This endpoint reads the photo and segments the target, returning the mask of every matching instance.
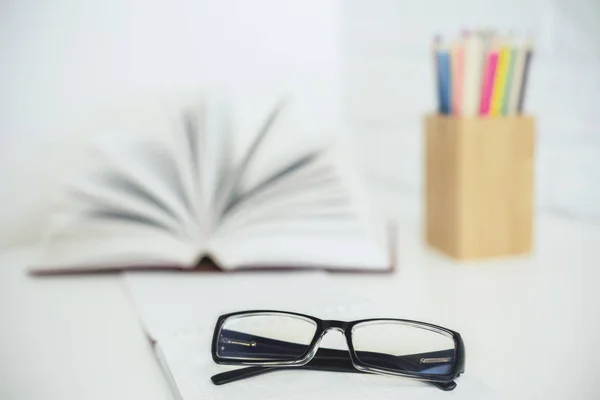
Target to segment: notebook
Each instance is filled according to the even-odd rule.
[[[230,95],[212,91],[206,93],[197,106],[173,113],[171,130],[164,141],[143,138],[125,143],[110,143],[93,149],[95,163],[65,187],[63,199],[54,216],[45,241],[45,250],[40,262],[30,269],[35,273],[47,273],[127,269],[174,269],[215,268],[228,271],[249,268],[317,268],[352,271],[389,271],[393,264],[388,239],[387,226],[377,220],[369,210],[364,189],[353,170],[349,154],[334,137],[317,145],[309,143],[310,132],[303,131],[303,126],[311,126],[310,121],[297,121],[293,98],[279,98],[261,115],[255,115],[251,133],[241,132],[234,123],[245,106]],[[238,136],[251,137],[236,159],[232,154]]]
[[[212,359],[210,347],[214,326],[219,315],[229,312],[248,309],[277,309],[300,312],[326,319],[348,320],[380,316],[410,317],[406,315],[398,315],[398,307],[368,298],[359,293],[349,291],[336,285],[336,275],[305,271],[286,274],[275,274],[266,272],[233,274],[205,274],[185,275],[169,272],[154,273],[130,272],[125,273],[125,281],[138,314],[175,397],[184,400],[213,399],[330,399],[335,398],[360,399],[445,399],[454,398],[480,400],[496,398],[492,390],[476,379],[467,364],[466,373],[456,380],[458,386],[453,392],[444,392],[426,383],[401,378],[368,374],[359,374],[301,370],[280,371],[215,387],[210,379],[212,375],[239,367],[216,365]],[[343,336],[337,332],[330,332],[323,339],[320,347],[347,349]]]

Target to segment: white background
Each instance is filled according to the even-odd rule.
[[[259,86],[262,92],[278,90],[317,93],[309,100],[332,114],[339,113],[340,50],[339,35],[341,12],[337,1],[226,0],[213,2],[188,0],[123,1],[119,0],[95,1],[66,0],[50,1],[0,1],[0,191],[0,219],[5,227],[0,234],[0,243],[22,243],[38,239],[50,213],[52,200],[60,179],[82,166],[86,147],[99,131],[98,122],[116,118],[150,122],[157,108],[148,106],[154,99],[192,93],[202,85],[226,84],[247,89]],[[108,131],[101,134],[116,137],[124,133]]]
[[[406,193],[419,193],[422,186],[422,120],[424,114],[434,109],[435,105],[430,48],[434,34],[455,35],[463,29],[494,28],[502,32],[530,36],[536,44],[525,109],[537,117],[538,131],[537,174],[537,203],[544,209],[585,218],[600,219],[600,118],[596,97],[600,90],[600,2],[593,0],[419,0],[351,0],[344,3],[344,29],[345,109],[364,146],[389,150],[389,163],[382,167],[372,166],[375,173],[387,182],[395,184]]]
[[[185,0],[121,1],[61,1],[6,0],[0,4],[0,195],[1,243],[10,244],[36,241],[45,225],[57,185],[67,172],[82,166],[86,147],[97,133],[98,120],[114,118],[117,109],[121,118],[134,118],[130,108],[159,95],[193,91],[203,84],[225,82],[236,85],[311,93],[311,100],[334,116],[341,110],[351,138],[364,150],[379,152],[379,163],[364,162],[371,179],[414,199],[417,209],[422,186],[422,117],[434,108],[429,41],[435,33],[454,34],[464,28],[487,27],[533,36],[536,46],[527,107],[538,119],[537,202],[543,209],[584,218],[600,219],[600,119],[596,98],[600,88],[600,4],[592,0],[461,0],[449,2],[441,0],[253,1],[230,0],[217,2]]]
[[[0,245],[37,242],[47,220],[60,179],[85,164],[85,148],[96,134],[98,120],[139,116],[135,103],[167,92],[191,92],[201,84],[228,81],[244,86],[289,87],[295,90],[319,93],[313,99],[334,114],[341,111],[350,128],[349,137],[361,146],[363,163],[371,181],[396,192],[385,201],[390,214],[400,216],[406,230],[400,244],[401,269],[395,277],[352,278],[353,284],[381,296],[382,289],[407,312],[420,304],[401,300],[420,293],[431,300],[412,312],[458,329],[469,339],[469,370],[508,398],[573,398],[598,398],[593,363],[598,345],[598,236],[597,227],[583,222],[538,223],[537,254],[530,260],[500,260],[483,265],[455,265],[421,247],[418,214],[422,184],[421,119],[434,105],[429,45],[433,33],[453,33],[465,27],[494,27],[533,35],[536,46],[527,108],[538,117],[537,200],[541,210],[597,220],[600,216],[600,114],[596,111],[600,82],[600,4],[594,0],[461,0],[235,1],[162,1],[0,0]],[[114,276],[31,279],[21,270],[29,261],[3,257],[0,297],[0,398],[171,398],[169,391],[135,320],[119,278]],[[110,110],[124,108],[117,118]],[[120,135],[108,132],[108,140]]]
[[[25,268],[38,259],[35,253],[22,251],[0,252],[0,399],[124,399],[168,400],[173,398],[141,328],[132,299],[145,301],[141,317],[154,334],[189,328],[212,329],[215,314],[251,308],[262,301],[260,308],[292,309],[309,313],[317,301],[332,297],[317,315],[322,318],[340,319],[360,317],[393,316],[432,322],[459,331],[465,340],[467,358],[465,379],[481,381],[502,399],[596,400],[600,398],[595,357],[600,353],[600,292],[596,289],[600,276],[600,227],[585,222],[545,215],[538,219],[535,250],[532,256],[464,263],[455,262],[427,248],[417,223],[404,223],[398,234],[398,266],[395,274],[329,274],[326,280],[307,281],[293,274],[254,274],[250,276],[158,274],[143,273],[137,283],[149,282],[144,295],[138,291],[128,292],[120,274],[74,275],[34,278],[25,274]],[[270,377],[279,384],[294,386],[285,398],[303,398],[303,387],[311,385],[313,395],[321,385],[325,388],[310,400],[332,399],[326,396],[333,387],[322,382],[326,377],[305,375],[300,370]],[[345,389],[366,390],[372,385],[388,386],[398,398],[411,398],[403,381],[373,376]],[[192,373],[201,370],[197,377],[199,386],[205,386],[210,375],[224,371],[225,367],[210,363],[204,368],[205,355],[192,356]],[[269,380],[257,377],[245,382],[252,387],[247,399],[261,399],[260,393],[269,393]],[[209,398],[238,399],[240,388],[233,384],[221,391],[212,386]],[[454,393],[432,391],[431,397],[469,399],[462,376]],[[387,196],[388,212],[397,212],[399,199]],[[312,287],[311,298],[300,289]],[[227,292],[227,300],[220,300],[217,293]],[[262,293],[248,301],[248,296],[258,290]],[[274,303],[266,301],[271,293],[276,294]],[[208,291],[206,279],[215,284]],[[326,336],[323,346],[331,346],[330,342]],[[286,290],[290,293],[278,300]]]
[[[435,33],[454,34],[464,28],[485,27],[531,35],[537,45],[526,107],[538,118],[537,203],[543,209],[584,218],[600,219],[600,136],[596,97],[600,87],[600,4],[592,0],[462,0],[447,2],[442,0],[252,1],[229,0],[216,2],[184,0],[166,1],[62,1],[6,0],[0,4],[0,152],[1,203],[0,218],[5,228],[0,235],[0,243],[9,244],[36,241],[46,223],[57,184],[67,171],[80,167],[99,119],[112,119],[116,109],[128,119],[127,109],[158,95],[193,91],[203,84],[221,83],[310,93],[314,102],[333,115],[342,111],[349,133],[360,148],[380,153],[379,163],[364,162],[371,179],[418,200],[422,186],[422,152],[421,123],[423,116],[434,108],[429,41]]]

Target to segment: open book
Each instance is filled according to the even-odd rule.
[[[289,108],[282,100],[271,109],[237,161],[231,156],[232,141],[236,135],[231,123],[232,106],[229,97],[206,96],[200,106],[178,118],[166,144],[143,141],[130,146],[114,146],[101,153],[103,162],[98,168],[92,169],[68,187],[62,210],[56,213],[46,240],[44,254],[40,263],[32,268],[35,273],[49,272],[141,268],[166,268],[193,269],[208,259],[224,270],[247,268],[285,268],[306,267],[345,270],[387,271],[392,267],[391,255],[383,226],[376,224],[370,215],[364,196],[341,152],[335,147],[321,147],[302,151],[297,154],[280,152],[268,143],[274,136],[280,139],[287,132],[277,122]],[[282,138],[298,141],[298,148],[302,148],[302,136]]]

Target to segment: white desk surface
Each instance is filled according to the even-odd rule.
[[[464,336],[467,348],[467,374],[473,374],[503,397],[509,399],[600,399],[600,387],[597,383],[596,357],[600,356],[600,261],[600,226],[554,217],[538,218],[536,251],[532,257],[457,264],[423,246],[415,221],[406,224],[399,234],[399,268],[393,276],[339,276],[340,284],[399,305],[419,304],[420,315],[410,315],[416,319],[431,320],[459,331]],[[116,274],[35,278],[25,275],[24,267],[36,252],[25,249],[6,252],[0,257],[0,399],[132,399],[161,400],[173,398],[148,342],[141,329],[120,276]]]

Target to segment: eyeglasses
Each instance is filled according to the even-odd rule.
[[[348,322],[333,320],[323,320],[310,316],[296,313],[270,310],[252,310],[232,313],[220,316],[215,327],[211,348],[213,360],[219,364],[252,366],[215,375],[211,379],[214,384],[219,385],[269,372],[290,368],[344,372],[362,372],[406,377],[426,381],[443,390],[453,390],[456,386],[454,379],[464,372],[465,356],[464,344],[459,333],[436,325],[404,319],[367,319]],[[349,351],[319,347],[319,342],[330,329],[344,333]]]

